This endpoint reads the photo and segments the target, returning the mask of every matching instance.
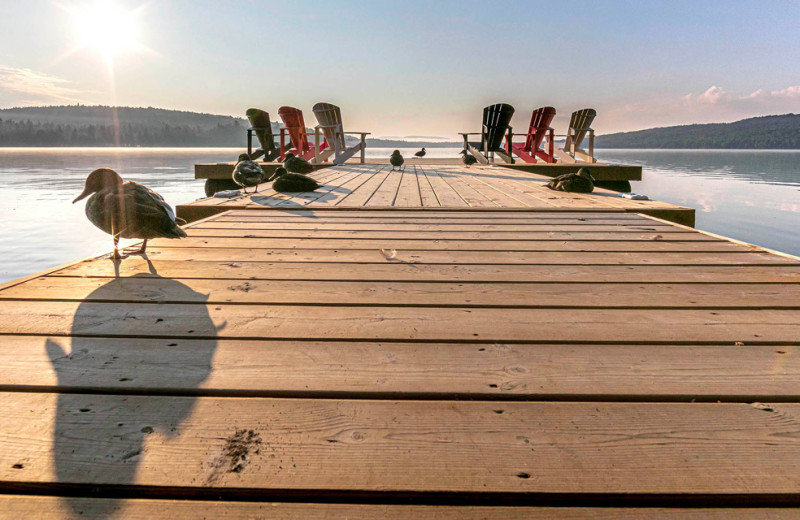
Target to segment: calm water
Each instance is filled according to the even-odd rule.
[[[112,239],[85,220],[83,200],[75,205],[70,203],[82,190],[86,174],[97,167],[112,167],[126,179],[143,183],[160,192],[172,206],[203,197],[203,182],[192,179],[194,163],[234,160],[239,148],[169,149],[0,149],[0,216],[4,225],[0,229],[0,283],[82,257],[110,251]],[[800,255],[800,151],[691,151],[608,150],[597,152],[603,161],[643,165],[645,180],[634,184],[633,190],[656,199],[697,208],[697,227],[763,246]],[[428,149],[428,157],[456,157],[459,149]],[[387,157],[392,150],[368,147],[367,157]],[[404,155],[409,158],[418,149],[401,149]]]

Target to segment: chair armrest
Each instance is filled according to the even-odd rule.
[[[372,135],[368,132],[342,132],[345,134],[349,134],[366,135]]]

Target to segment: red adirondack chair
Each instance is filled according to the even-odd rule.
[[[547,163],[555,163],[554,150],[554,131],[550,125],[556,113],[555,108],[547,106],[538,108],[532,112],[529,128],[525,142],[511,145],[511,150],[506,150],[510,153],[513,152],[522,160],[527,163],[537,163],[537,157]],[[546,134],[548,137],[548,151],[540,149],[542,143]]]
[[[310,160],[316,155],[315,144],[309,143],[308,136],[303,116],[302,111],[296,108],[287,106],[279,107],[278,113],[285,126],[280,130],[280,153],[279,160],[284,160],[286,153],[291,153],[306,160]],[[325,138],[319,147],[321,151],[328,147],[328,143]],[[286,134],[288,133],[292,148],[286,149]]]

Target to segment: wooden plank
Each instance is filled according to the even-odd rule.
[[[267,226],[253,228],[243,227],[211,228],[204,227],[194,230],[186,230],[190,237],[238,237],[259,238],[295,238],[376,240],[374,239],[424,240],[455,239],[466,242],[474,240],[539,241],[620,241],[633,242],[637,241],[690,242],[701,242],[720,243],[719,239],[700,234],[681,232],[677,233],[665,232],[565,232],[543,231],[488,231],[477,226],[478,230],[427,230],[405,229],[398,230],[391,227],[362,230],[346,229],[348,226],[333,226],[345,229],[333,229],[329,226],[305,229],[271,229]]]
[[[642,233],[692,233],[680,230],[661,223],[651,224],[636,222],[621,224],[610,223],[606,224],[595,224],[591,222],[574,222],[559,224],[538,224],[530,225],[526,224],[506,225],[506,229],[513,229],[517,226],[528,226],[529,230],[552,232],[593,232],[608,233],[617,232]],[[422,230],[431,229],[443,231],[456,230],[465,225],[471,225],[489,231],[494,227],[490,224],[483,226],[470,223],[464,224],[456,223],[444,224],[439,222],[427,224],[423,223],[391,222],[372,221],[368,222],[360,225],[374,228],[381,225],[386,230],[394,230],[395,226],[406,227],[412,230],[417,229]],[[310,223],[313,229],[327,229],[331,228],[358,229],[358,224],[350,224],[346,222],[322,222]],[[261,221],[253,219],[244,219],[240,221],[229,219],[212,221],[227,226],[238,226],[239,222],[243,225],[250,223],[260,223]],[[301,223],[291,225],[301,225]]]
[[[348,208],[337,209],[326,208],[292,210],[289,214],[259,213],[241,209],[232,209],[223,217],[240,217],[266,219],[274,217],[295,219],[299,221],[299,217],[314,219],[337,219],[341,218],[354,219],[368,219],[372,218],[387,219],[471,219],[483,222],[506,223],[493,221],[507,219],[516,220],[533,219],[537,220],[551,218],[559,219],[570,218],[595,218],[651,221],[649,219],[633,214],[627,214],[622,211],[604,208],[599,212],[590,211],[570,210],[552,211],[530,210],[522,211],[497,209],[491,210],[464,209],[460,210],[432,208],[410,210],[403,208],[392,209],[384,208],[379,209],[371,208],[358,209]]]
[[[454,174],[446,169],[442,168],[436,168],[436,173],[451,187],[455,190],[458,194],[470,207],[477,208],[495,208],[502,205],[476,190],[464,181],[464,176],[458,174]]]
[[[52,276],[126,277],[135,276],[160,276],[168,278],[213,278],[257,280],[318,280],[423,281],[516,282],[541,282],[560,283],[566,280],[573,282],[601,282],[634,283],[660,282],[667,283],[800,283],[800,266],[794,264],[754,265],[694,265],[688,266],[638,265],[548,265],[545,270],[539,265],[509,264],[412,264],[396,262],[371,263],[353,270],[353,264],[344,262],[318,263],[307,262],[277,263],[266,261],[211,261],[193,260],[189,271],[184,260],[164,260],[157,257],[146,259],[136,256],[126,259],[117,265],[110,261],[86,261],[64,267]]]
[[[611,401],[615,400],[730,401],[797,400],[800,395],[800,346],[721,345],[510,345],[500,344],[332,342],[120,338],[4,336],[0,340],[0,389],[108,393],[179,393],[193,395],[267,397],[351,397],[355,398]]]
[[[106,278],[41,277],[0,292],[1,300],[102,301],[127,302],[237,303],[350,305],[516,307],[685,308],[800,308],[800,284],[664,284],[568,283],[548,284],[521,282],[513,284],[504,283],[422,282],[373,282],[252,280],[184,279],[179,280],[154,277],[125,278],[111,282]]]
[[[440,201],[429,179],[423,170],[416,165],[412,165],[416,173],[420,189],[421,202],[423,207],[440,207],[441,205]],[[459,207],[463,204],[459,203]]]
[[[372,520],[378,518],[385,520],[397,520],[413,518],[423,520],[532,520],[557,518],[567,520],[590,519],[607,520],[690,519],[701,518],[713,520],[762,519],[778,520],[796,518],[797,509],[781,508],[758,509],[754,508],[706,508],[698,509],[676,508],[627,508],[535,507],[388,505],[255,502],[198,501],[122,499],[40,497],[19,495],[0,496],[0,519],[36,518],[42,520],[62,519],[76,513],[87,518],[100,518],[108,514],[120,515],[131,520],[170,519],[180,520],[185,519],[209,518],[222,520],[248,518],[268,518],[272,520],[304,519],[309,520]]]
[[[6,419],[0,425],[0,481],[20,484],[79,485],[87,489],[112,485],[163,486],[186,495],[212,488],[215,495],[270,492],[276,498],[285,490],[301,490],[307,494],[335,491],[357,497],[412,493],[503,493],[536,500],[539,493],[573,494],[575,498],[611,493],[620,497],[659,495],[688,498],[714,495],[719,503],[762,496],[796,501],[800,478],[796,468],[800,447],[787,432],[787,420],[800,414],[800,404],[525,403],[374,401],[213,398],[27,393],[0,393],[0,403]]]
[[[438,251],[405,249],[392,251],[382,247],[371,250],[288,249],[266,249],[185,248],[177,244],[173,247],[157,247],[148,245],[148,258],[153,259],[171,260],[214,261],[243,262],[253,261],[272,262],[306,262],[373,263],[388,262],[422,264],[428,263],[461,265],[480,264],[515,264],[546,265],[563,264],[596,265],[764,265],[798,264],[798,262],[767,253],[753,252],[742,253],[674,252],[605,252],[583,251]]]
[[[288,249],[322,249],[355,250],[396,249],[427,251],[499,251],[503,252],[526,251],[565,251],[610,252],[643,251],[686,252],[745,253],[753,251],[753,249],[723,241],[678,241],[650,240],[626,241],[598,240],[588,241],[570,240],[562,241],[546,240],[542,241],[524,240],[483,240],[479,239],[467,240],[397,238],[368,239],[336,238],[261,238],[246,234],[244,237],[199,236],[185,238],[179,241],[157,239],[152,241],[152,247],[167,248],[175,247],[186,248],[267,249],[271,250]]]
[[[364,206],[377,189],[384,183],[390,172],[388,168],[385,167],[376,169],[374,173],[356,190],[348,194],[343,198],[337,201],[337,205],[342,205],[346,203],[346,207],[359,207]],[[300,216],[309,217],[315,215],[312,213]],[[346,210],[340,210],[334,214],[338,214]],[[298,216],[293,213],[292,217]],[[326,214],[332,214],[331,211]],[[320,213],[316,215],[323,216]],[[349,214],[353,212],[346,212]]]
[[[402,178],[402,172],[390,170],[386,178],[367,201],[363,204],[368,207],[376,207],[393,206],[397,195]]]
[[[0,334],[118,336],[196,338],[228,338],[419,341],[578,342],[677,343],[685,342],[756,343],[769,342],[795,344],[800,336],[800,310],[780,310],[627,309],[624,313],[614,309],[465,308],[431,307],[383,307],[227,304],[200,305],[194,304],[178,304],[118,303],[113,306],[95,302],[0,301]]]
[[[434,191],[439,204],[443,207],[452,208],[466,208],[470,206],[465,199],[434,169],[430,168],[424,168],[420,166],[419,168]]]
[[[401,180],[393,206],[400,207],[418,207],[422,206],[419,182],[417,178],[416,170],[413,166],[411,169],[406,168],[403,170]]]
[[[589,166],[593,177],[598,180],[603,181],[640,181],[642,178],[642,166],[593,164]],[[581,164],[550,164],[541,162],[534,164],[529,164],[518,162],[516,164],[498,163],[498,166],[509,168],[518,171],[553,177],[569,173],[576,173],[581,167],[588,166]]]

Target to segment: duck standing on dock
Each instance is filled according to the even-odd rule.
[[[307,174],[313,172],[314,170],[313,166],[307,161],[299,157],[294,156],[292,153],[287,153],[284,160],[284,166],[289,173]]]
[[[142,185],[132,181],[124,182],[116,171],[106,168],[100,168],[90,173],[85,182],[85,190],[72,202],[74,203],[92,194],[86,204],[85,211],[87,217],[96,227],[113,236],[114,246],[113,258],[120,259],[130,254],[144,254],[148,239],[157,237],[170,238],[180,238],[188,236],[178,225],[186,222],[176,217],[172,209],[159,194]],[[120,254],[118,247],[119,238],[145,239],[141,248],[124,255]]]
[[[278,167],[268,181],[275,179],[273,183],[273,189],[279,192],[304,192],[313,191],[321,186],[314,179],[302,174],[288,172],[286,168],[282,167]]]
[[[467,150],[463,150],[459,153],[462,155],[462,161],[465,166],[465,167],[470,168],[468,167],[477,163],[477,159],[471,154],[466,151]]]
[[[423,158],[426,154],[426,149],[423,147],[422,149],[414,154],[415,157],[419,158]]]
[[[400,168],[404,163],[404,157],[400,154],[399,150],[394,150],[390,157],[390,164],[393,166],[392,171],[395,171],[395,168]]]
[[[588,168],[580,168],[578,172],[566,174],[556,177],[549,181],[546,186],[552,190],[561,191],[581,193],[589,193],[593,192],[595,179],[592,177]]]
[[[246,187],[251,186],[255,186],[255,193],[257,193],[258,185],[264,181],[266,176],[261,167],[256,162],[251,160],[248,154],[244,153],[239,155],[238,160],[233,170],[232,178],[235,183],[243,188],[243,192],[246,193]]]

